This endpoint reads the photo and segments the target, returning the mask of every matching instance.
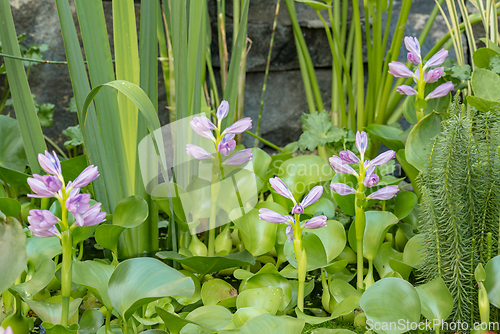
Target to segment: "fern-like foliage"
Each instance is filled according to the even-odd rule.
[[[450,111],[450,116],[442,124],[442,131],[434,140],[427,169],[418,176],[422,195],[421,204],[420,229],[425,236],[424,259],[421,275],[425,282],[440,276],[448,287],[454,299],[453,320],[471,322],[476,318],[474,307],[477,297],[477,287],[473,276],[474,270],[478,263],[486,264],[491,249],[497,249],[500,205],[500,186],[498,150],[499,143],[498,130],[499,119],[497,112],[486,113],[474,111],[467,113],[456,99]],[[492,233],[493,243],[488,245],[487,233]]]

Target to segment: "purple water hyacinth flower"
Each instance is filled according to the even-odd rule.
[[[11,326],[7,326],[8,327],[4,329],[6,330],[1,334],[14,334],[12,329]],[[0,327],[0,331],[1,330],[4,328]]]
[[[455,89],[454,84],[450,81],[449,81],[440,85],[436,88],[430,93],[429,93],[425,99],[426,100],[430,99],[443,97],[447,95],[449,93]]]
[[[276,192],[282,196],[292,200],[296,205],[296,201],[294,197],[289,189],[282,180],[278,177],[274,177],[274,178],[269,179],[269,181],[272,187]]]
[[[29,228],[36,237],[42,238],[55,236],[60,234],[55,225],[59,222],[58,218],[54,216],[51,211],[46,210],[42,210],[34,209],[29,211],[28,221],[30,224]]]
[[[45,155],[41,154],[38,155],[38,160],[41,167],[49,174],[50,174],[57,176],[62,182],[63,180],[61,168],[60,162],[54,150],[51,155],[48,151],[45,151]]]
[[[302,214],[304,212],[304,208],[302,204],[300,203],[296,204],[295,204],[292,210],[292,214]]]
[[[229,105],[227,101],[223,100],[219,106],[217,112],[216,111],[216,116],[218,120],[219,124],[227,115],[229,110]]]
[[[61,180],[57,177],[53,175],[46,175],[42,176],[37,174],[33,174],[33,178],[28,178],[27,181],[31,189],[35,194],[28,194],[28,197],[41,198],[48,198],[56,196],[58,191],[62,188],[62,184]]]
[[[336,192],[340,195],[343,196],[353,194],[357,193],[356,192],[356,190],[349,186],[343,183],[335,183],[330,185],[331,189]]]
[[[225,129],[223,133],[241,134],[245,131],[249,130],[252,126],[252,121],[250,117],[246,117],[241,119],[237,121],[232,125]]]
[[[349,150],[344,150],[346,151],[341,151],[339,152],[339,156],[345,163],[350,164],[354,164],[359,163],[360,160],[359,159],[353,152]]]
[[[288,225],[286,229],[287,241],[289,242],[293,242],[294,238],[294,232],[293,227],[291,223],[287,222]]]
[[[68,210],[76,217],[77,214],[81,214],[85,212],[89,209],[90,194],[85,194],[87,193],[81,194],[79,193],[79,189],[73,189],[65,203]]]
[[[234,153],[230,158],[226,160],[223,164],[230,165],[241,165],[248,162],[252,161],[253,158],[252,149],[248,148],[250,149],[245,149]]]
[[[287,216],[282,215],[272,210],[265,208],[261,208],[263,209],[259,209],[259,218],[264,221],[266,221],[272,223],[285,223],[290,221],[294,221],[292,217],[287,215]]]
[[[222,140],[219,144],[218,147],[218,151],[225,156],[229,156],[230,152],[234,150],[236,146],[236,141],[233,139],[235,135],[233,134],[227,134],[225,135],[224,135]]]
[[[327,222],[327,217],[323,215],[321,215],[312,218],[306,222],[302,225],[303,228],[312,229],[320,228],[322,227],[326,227],[327,225],[326,220]]]
[[[211,159],[213,156],[205,150],[202,148],[198,146],[190,144],[186,144],[186,153],[191,156],[199,160]]]
[[[369,167],[366,171],[365,177],[363,181],[364,185],[367,187],[372,187],[377,185],[379,181],[379,176],[376,174],[374,174],[375,167],[373,166],[371,167]]]
[[[433,83],[440,79],[442,76],[444,72],[444,67],[437,67],[437,68],[427,71],[424,75],[424,81],[428,83]]]
[[[88,185],[100,175],[96,166],[92,165],[91,165],[86,168],[82,172],[73,182],[69,186],[67,190],[70,190],[74,188],[82,188]]]
[[[96,225],[104,221],[105,221],[106,214],[105,212],[101,212],[101,203],[97,203],[94,205],[88,210],[81,215],[78,215],[78,217],[75,217],[78,225],[81,226],[91,226]]]
[[[372,199],[387,200],[393,197],[399,192],[399,187],[396,185],[391,185],[380,189],[373,193],[368,196],[367,199]]]
[[[421,61],[420,56],[412,52],[410,52],[407,54],[407,58],[408,62],[419,65]]]
[[[321,186],[314,186],[309,192],[306,196],[301,202],[300,204],[305,208],[312,204],[316,203],[320,198],[322,195],[323,191],[323,187]]]
[[[448,51],[444,49],[442,49],[435,54],[428,60],[424,66],[424,69],[431,67],[438,66],[442,64],[447,57],[448,55]]]
[[[362,131],[360,133],[359,130],[356,134],[356,146],[361,156],[364,157],[364,154],[366,151],[368,143],[368,138],[366,132]]]
[[[398,92],[403,95],[417,95],[418,93],[416,90],[411,87],[407,85],[400,85],[402,86],[398,86],[397,89]]]
[[[215,141],[215,138],[212,132],[212,130],[216,129],[216,127],[208,118],[204,116],[199,116],[201,117],[194,117],[190,122],[190,124],[192,128],[197,134],[201,136],[212,140]]]
[[[332,156],[329,160],[330,163],[335,172],[340,173],[349,174],[357,176],[358,175],[354,169],[343,161],[340,157],[336,156]]]
[[[420,44],[417,38],[415,37],[407,36],[404,38],[404,42],[407,50],[420,58],[421,58],[421,51]]]
[[[382,153],[372,160],[367,163],[367,167],[384,165],[395,157],[395,151],[391,150],[389,150]]]
[[[392,61],[389,65],[389,71],[387,71],[395,77],[402,77],[409,78],[416,77],[416,73],[415,75],[405,64],[395,61]]]

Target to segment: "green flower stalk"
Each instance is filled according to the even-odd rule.
[[[372,160],[365,160],[365,154],[368,144],[367,133],[358,131],[356,135],[356,146],[360,155],[360,159],[352,152],[348,150],[339,152],[339,156],[332,156],[329,160],[334,172],[355,175],[358,181],[357,190],[343,183],[335,183],[331,185],[331,189],[341,195],[355,194],[355,223],[357,254],[357,286],[358,290],[364,290],[365,288],[363,281],[363,239],[366,221],[365,210],[367,204],[367,200],[372,199],[386,200],[392,198],[399,190],[397,185],[386,186],[365,197],[365,189],[376,186],[379,182],[379,176],[375,173],[375,167],[385,164],[395,157],[395,152],[391,150],[384,152]],[[370,270],[366,283],[366,288],[373,283],[373,264],[369,263]],[[358,163],[359,169],[359,174],[349,165]]]
[[[77,227],[96,225],[104,221],[106,213],[101,211],[101,202],[89,207],[90,194],[80,194],[80,189],[88,185],[99,176],[97,168],[92,165],[88,167],[72,182],[65,183],[62,174],[60,162],[55,153],[51,154],[46,151],[45,155],[39,154],[38,159],[41,166],[49,175],[42,175],[35,174],[27,180],[31,190],[36,194],[29,194],[28,197],[43,198],[55,197],[60,203],[62,212],[60,220],[51,211],[34,209],[30,210],[28,220],[30,224],[29,228],[36,237],[42,238],[56,236],[61,240],[62,249],[61,286],[62,304],[61,325],[67,328],[69,316],[69,307],[72,277],[73,243],[73,230]],[[70,212],[76,221],[70,226],[69,219]]]
[[[309,229],[314,229],[327,226],[327,217],[323,215],[317,216],[301,224],[300,217],[306,207],[318,201],[323,192],[322,186],[315,186],[304,198],[299,204],[289,189],[280,178],[276,177],[269,180],[271,185],[280,195],[292,200],[294,206],[292,210],[293,216],[289,215],[284,216],[272,210],[264,208],[259,210],[259,219],[273,223],[284,223],[288,225],[286,229],[287,238],[288,242],[293,242],[295,256],[297,261],[298,277],[298,291],[297,306],[302,312],[304,308],[304,293],[305,279],[307,271],[307,260],[306,251],[303,246],[302,239],[302,231],[304,228]]]

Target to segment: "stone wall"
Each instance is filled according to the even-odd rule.
[[[275,144],[284,145],[299,138],[301,132],[300,115],[308,110],[297,58],[291,23],[284,0],[282,0],[279,16],[262,118],[261,135]],[[252,41],[252,46],[248,56],[244,114],[251,117],[255,124],[258,116],[265,68],[276,4],[276,0],[251,0],[249,11],[248,36]],[[51,60],[65,60],[65,54],[54,0],[9,0],[12,6],[17,34],[27,33],[26,44],[48,43],[50,47],[44,58]],[[43,130],[60,145],[67,139],[60,132],[75,122],[75,115],[66,111],[70,99],[73,95],[68,71],[66,65],[48,65],[42,64],[33,67],[29,78],[30,86],[39,104],[47,102],[55,104],[54,126]],[[317,71],[318,80],[326,108],[330,106],[331,68],[331,55],[323,27],[314,10],[303,4],[296,3],[298,18]],[[434,0],[414,0],[410,18],[405,31],[405,35],[416,35],[422,28],[434,4]],[[442,19],[438,17],[429,39],[423,46],[423,53],[430,49],[435,41],[445,34],[447,30]],[[162,124],[168,120],[163,79],[159,68],[159,114]],[[216,43],[215,0],[208,0],[213,30],[213,63],[216,68],[219,63]],[[228,45],[230,45],[232,32],[232,1],[226,1]],[[111,9],[111,2],[103,2],[108,23],[108,33],[112,34]],[[391,27],[395,26],[401,2],[395,1]],[[248,145],[253,145],[253,139],[245,135],[242,141]],[[139,4],[136,4],[137,16],[139,18]],[[70,1],[74,13],[74,4]]]

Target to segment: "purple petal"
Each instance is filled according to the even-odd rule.
[[[317,202],[320,198],[322,195],[323,191],[323,187],[321,186],[316,186],[311,189],[311,190],[301,202],[302,207],[305,208],[310,205]]]
[[[41,176],[37,174],[33,174],[34,178],[28,178],[27,181],[31,189],[35,194],[28,194],[28,197],[41,198],[48,198],[56,196],[56,192],[60,190],[62,186],[62,182],[57,178],[51,175],[47,175]]]
[[[3,334],[14,334],[12,328],[9,326],[8,325],[6,329],[5,327],[5,330]]]
[[[367,167],[384,165],[395,157],[395,151],[391,150],[389,150],[382,153],[372,160],[366,165],[369,166]]]
[[[285,223],[290,220],[289,219],[288,217],[280,214],[272,210],[265,208],[261,208],[263,209],[259,209],[259,217],[261,220],[266,221],[272,223]]]
[[[346,151],[340,151],[339,155],[342,160],[346,163],[349,164],[354,164],[359,163],[360,160],[359,159],[353,152],[349,150],[344,150]]]
[[[416,37],[412,37],[408,36],[404,38],[404,42],[407,50],[412,53],[416,55],[420,58],[421,56],[421,51],[419,42],[417,38]]]
[[[414,73],[404,64],[396,61],[392,61],[389,65],[389,69],[388,73],[392,74],[395,77],[402,77],[409,78],[414,77]]]
[[[366,152],[368,141],[367,135],[365,131],[360,132],[358,131],[356,135],[356,146],[361,156],[363,157],[365,152]]]
[[[294,232],[292,224],[288,222],[288,225],[286,229],[287,241],[289,242],[293,242],[294,238]]]
[[[65,203],[67,208],[72,214],[76,216],[76,214],[81,214],[85,212],[89,209],[90,194],[81,194],[79,193],[79,189],[73,189]]]
[[[201,136],[212,140],[215,141],[215,137],[213,135],[212,130],[216,129],[216,127],[207,117],[203,116],[199,117],[195,117],[191,120],[190,124],[192,128],[197,134]]]
[[[425,99],[426,100],[430,99],[443,97],[445,96],[454,89],[454,86],[451,80],[440,85],[430,93],[429,93]]]
[[[326,227],[327,225],[326,220],[327,222],[327,217],[323,215],[319,215],[321,216],[314,217],[309,220],[305,223],[304,223],[302,227],[309,229],[314,229],[322,227]]]
[[[193,156],[195,158],[199,160],[209,159],[213,158],[213,156],[205,150],[202,148],[198,146],[190,144],[186,144],[186,151],[187,155]]]
[[[343,183],[335,183],[330,185],[331,189],[336,192],[340,195],[343,196],[353,194],[357,193],[356,192],[356,190],[349,186]]]
[[[304,211],[304,207],[300,202],[299,204],[295,204],[292,210],[292,214],[302,214]]]
[[[421,61],[420,56],[412,52],[410,52],[407,54],[407,58],[408,62],[415,64],[420,64]]]
[[[402,86],[398,86],[397,89],[398,92],[403,95],[415,95],[419,93],[416,90],[409,86],[405,85],[400,85]]]
[[[340,157],[336,156],[332,156],[329,160],[330,163],[335,172],[340,173],[355,175],[358,175],[354,169],[343,161]]]
[[[424,67],[424,69],[427,68],[441,65],[444,61],[448,55],[448,51],[444,49],[442,49],[439,51],[430,58],[427,62]]]
[[[55,226],[58,222],[58,218],[54,216],[51,211],[46,210],[42,210],[34,209],[29,211],[28,221],[30,224],[29,228],[33,233],[37,237],[41,238],[54,236],[59,234],[59,232]]]
[[[219,106],[217,112],[216,111],[216,116],[219,122],[227,116],[229,108],[229,105],[227,101],[223,100]]]
[[[73,188],[82,188],[88,185],[89,184],[99,176],[98,168],[96,166],[90,165],[75,179],[71,186]]]
[[[277,192],[282,196],[290,199],[295,203],[297,202],[296,201],[291,192],[282,180],[278,177],[274,177],[274,178],[269,179],[269,181],[273,189]]]
[[[38,160],[41,167],[49,174],[55,175],[59,177],[62,181],[62,175],[60,162],[54,150],[52,155],[47,151],[45,151],[45,155],[41,154],[38,155]]]
[[[234,134],[227,134],[225,135],[224,135],[222,140],[219,144],[217,148],[219,152],[225,156],[229,156],[230,152],[234,150],[236,146],[236,141],[232,138],[234,138]]]
[[[390,185],[392,186],[387,186],[378,190],[367,197],[367,199],[372,199],[387,200],[391,198],[397,193],[399,192],[399,187],[396,185]]]
[[[223,164],[230,165],[241,165],[248,162],[252,160],[253,156],[252,151],[252,149],[248,148],[250,149],[245,149],[234,153],[230,158],[226,160]]]
[[[444,72],[444,67],[437,67],[437,68],[427,71],[424,76],[424,81],[428,83],[432,83],[437,81],[440,77],[441,78]]]
[[[372,187],[378,184],[379,180],[379,176],[376,174],[374,174],[375,167],[373,166],[374,167],[369,167],[366,172],[365,177],[363,182],[366,187]]]
[[[80,222],[78,222],[80,226],[92,226],[100,223],[104,221],[106,216],[106,212],[101,212],[101,203],[97,203],[84,213],[82,215],[83,220],[83,224]]]
[[[252,121],[250,117],[246,117],[239,120],[229,127],[224,130],[224,133],[227,133],[240,134],[248,130],[252,127]]]

